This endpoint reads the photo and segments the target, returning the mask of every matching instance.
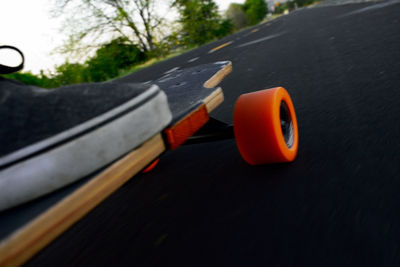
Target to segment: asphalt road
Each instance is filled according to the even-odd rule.
[[[129,76],[126,80],[145,81],[152,80],[175,67],[185,67],[220,60],[233,61],[234,72],[222,83],[226,98],[224,103],[212,116],[231,123],[234,102],[241,93],[277,86],[284,86],[290,93],[295,105],[299,123],[300,143],[298,158],[294,163],[251,167],[242,160],[233,140],[197,145],[185,146],[164,156],[155,171],[135,177],[87,216],[30,261],[28,265],[74,266],[80,265],[181,266],[400,266],[400,4],[395,2],[379,2],[303,9],[265,24],[241,32]],[[211,49],[228,42],[232,43],[211,53]]]

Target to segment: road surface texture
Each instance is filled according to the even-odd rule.
[[[230,123],[235,101],[240,94],[270,87],[283,86],[290,92],[296,108],[299,123],[300,143],[298,158],[294,163],[251,167],[242,160],[233,140],[187,146],[166,154],[153,172],[136,176],[89,214],[31,260],[27,265],[36,266],[126,265],[133,266],[400,266],[400,5],[397,1],[337,5],[327,4],[297,11],[189,52],[124,78],[130,81],[151,81],[169,70],[222,60],[233,61],[234,71],[222,84],[227,100],[212,115],[217,118]]]

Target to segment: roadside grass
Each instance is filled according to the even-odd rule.
[[[134,67],[124,70],[122,70],[117,77],[114,78],[110,80],[112,80],[128,75],[146,68],[156,64],[174,57],[179,55],[185,52],[186,51],[178,51],[180,52],[176,52],[166,55],[168,56],[157,58],[152,58],[148,60],[141,64],[133,66]]]
[[[189,51],[197,48],[198,47],[193,47],[191,48],[187,48],[176,51],[173,52],[165,56],[156,58],[152,58],[148,60],[141,64],[134,66],[131,68],[124,70],[122,70],[118,76],[110,80],[114,80],[128,75],[136,72],[142,70],[151,66],[170,59],[176,57],[185,53]]]

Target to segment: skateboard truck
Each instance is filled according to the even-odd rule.
[[[233,125],[225,123],[221,121],[214,118],[210,117],[209,121],[197,132],[187,140],[187,141],[184,145],[196,144],[210,142],[218,141],[228,139],[234,139],[234,132]]]

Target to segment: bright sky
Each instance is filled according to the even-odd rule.
[[[25,56],[25,66],[24,71],[31,71],[36,74],[40,73],[40,69],[49,70],[53,70],[55,65],[59,65],[64,62],[64,58],[60,55],[51,53],[55,48],[61,45],[66,37],[59,32],[61,21],[51,17],[49,12],[55,0],[1,0],[0,19],[0,45],[10,45],[15,46],[21,50]],[[19,57],[15,56],[16,54],[9,51],[0,50],[0,64],[4,64],[14,66],[19,64]],[[245,0],[215,0],[221,11],[226,10],[231,2],[241,3]]]

